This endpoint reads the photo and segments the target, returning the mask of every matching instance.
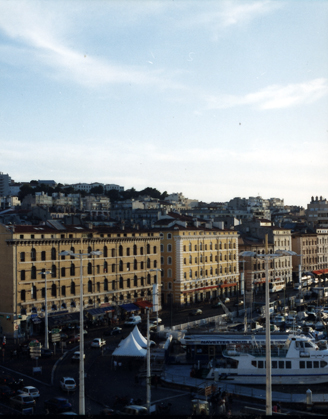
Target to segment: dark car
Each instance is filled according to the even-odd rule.
[[[222,306],[222,303],[220,302],[215,302],[217,303],[213,303],[211,307],[214,308],[218,308]]]
[[[66,398],[58,397],[54,397],[45,401],[44,404],[45,409],[52,413],[58,413],[67,412],[72,410],[72,406],[68,401]]]
[[[3,400],[8,400],[15,395],[15,391],[8,386],[6,385],[1,385],[0,388],[0,399]]]
[[[122,328],[118,327],[114,327],[105,331],[105,335],[114,335],[121,334],[122,332]]]
[[[73,335],[69,337],[68,336],[67,343],[71,344],[69,343],[78,343],[80,340],[80,336],[78,335]]]
[[[43,348],[41,348],[41,358],[47,358],[52,357],[53,353],[53,351],[49,349]]]
[[[21,393],[23,394],[20,394],[10,398],[10,404],[14,407],[20,409],[30,408],[30,407],[34,408],[36,403],[36,402],[33,397],[26,393]]]

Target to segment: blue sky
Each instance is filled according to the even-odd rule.
[[[324,0],[248,1],[161,0],[0,1],[0,69],[1,73],[0,150],[0,170],[19,182],[34,179],[53,179],[61,183],[92,182],[114,183],[139,190],[149,186],[168,193],[181,192],[187,197],[207,201],[226,201],[236,196],[244,197],[255,196],[284,198],[286,204],[306,205],[313,195],[328,197],[327,185],[328,125],[328,2]]]

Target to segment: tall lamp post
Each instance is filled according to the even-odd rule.
[[[292,256],[297,254],[291,251],[285,250],[277,250],[275,253],[271,254],[268,253],[268,248],[267,235],[266,237],[265,243],[266,251],[265,249],[266,254],[257,254],[256,252],[248,251],[243,252],[238,255],[241,257],[251,257],[263,259],[265,263],[265,308],[266,330],[266,415],[272,415],[272,388],[271,365],[271,347],[270,324],[269,299],[269,261],[279,257],[286,256]]]
[[[49,271],[44,271],[46,272],[41,272],[38,274],[43,275],[44,275],[45,281],[45,348],[48,349],[48,320],[47,301],[47,274],[51,274],[51,272]]]
[[[75,253],[71,251],[63,251],[58,254],[61,256],[73,256],[80,259],[80,350],[79,373],[79,415],[85,415],[85,401],[84,370],[84,340],[83,307],[83,258],[92,255],[100,256],[103,253],[100,251],[92,251],[89,253]]]
[[[158,293],[158,289],[157,287],[157,292],[156,305],[157,311],[156,309],[157,317],[157,321],[156,330],[158,330],[158,326],[159,312],[159,302]],[[151,272],[162,272],[162,269],[156,268],[158,269],[150,269],[149,271]],[[156,281],[158,287],[159,285],[158,280],[157,273],[156,274]]]

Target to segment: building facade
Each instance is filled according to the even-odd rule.
[[[175,224],[175,226],[160,230],[161,238],[162,293],[163,303],[181,305],[213,299],[219,297],[229,297],[237,294],[239,289],[238,248],[238,232],[198,226],[191,227]]]
[[[45,295],[47,295],[47,312],[52,313],[63,311],[71,313],[80,311],[80,257],[60,255],[62,251],[71,251],[75,254],[83,254],[82,265],[83,291],[83,309],[101,307],[105,305],[117,306],[142,300],[152,301],[152,291],[154,283],[160,282],[160,277],[155,270],[160,268],[160,235],[154,231],[120,230],[116,228],[104,227],[85,228],[78,226],[63,226],[58,222],[58,226],[14,226],[9,228],[0,224],[0,256],[2,263],[0,278],[0,325],[2,333],[8,336],[19,337],[33,332],[34,318],[43,319],[45,311]],[[100,256],[87,255],[96,250],[101,252]]]

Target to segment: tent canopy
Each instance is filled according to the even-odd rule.
[[[147,350],[142,348],[137,342],[131,332],[130,335],[120,343],[120,345],[116,348],[112,354],[113,356],[132,357],[146,357],[147,351]]]
[[[140,332],[137,326],[138,325],[136,325],[131,333],[135,339],[138,344],[143,348],[146,348],[147,346],[147,340]]]

